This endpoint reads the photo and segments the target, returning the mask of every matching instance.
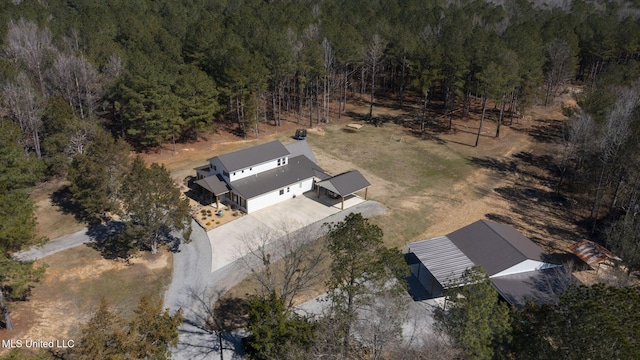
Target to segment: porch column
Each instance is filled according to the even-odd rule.
[[[341,195],[341,201],[342,199],[341,204],[341,210],[344,210],[344,196]]]
[[[369,187],[365,188],[365,197],[364,197],[366,201],[367,199],[368,188]]]
[[[320,186],[317,186],[317,198],[320,198]]]

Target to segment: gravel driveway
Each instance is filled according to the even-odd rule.
[[[217,336],[203,328],[203,324],[207,317],[207,304],[242,280],[249,272],[237,265],[238,261],[231,261],[211,272],[212,266],[212,258],[211,243],[208,236],[202,228],[194,222],[193,226],[192,241],[188,244],[181,244],[178,252],[174,254],[174,269],[172,281],[165,295],[165,306],[173,311],[183,308],[185,321],[181,327],[178,347],[172,350],[174,359],[205,359],[218,358],[219,352],[213,349],[217,341]],[[307,226],[314,230],[319,230],[325,222],[341,222],[349,213],[361,213],[366,217],[384,214],[385,208],[380,204],[373,201],[365,201],[317,221]],[[224,359],[243,359],[240,341],[244,335],[242,330],[231,334],[223,334]],[[225,238],[225,241],[233,242],[241,239]],[[235,236],[241,236],[243,232],[234,232]],[[234,225],[234,221],[224,226]]]
[[[237,261],[230,261],[227,255],[218,256],[221,261],[215,263],[215,268],[212,273],[212,241],[203,229],[193,220],[191,242],[187,244],[181,243],[174,257],[172,281],[165,293],[164,305],[172,311],[182,308],[184,312],[185,323],[181,326],[178,347],[172,350],[174,359],[209,359],[219,357],[220,353],[215,348],[217,336],[203,328],[208,303],[238,283],[247,276],[248,272],[239,266]],[[23,261],[32,261],[83,244],[108,238],[122,226],[117,223],[89,228],[50,241],[43,245],[15,254],[14,258]],[[294,219],[299,222],[310,217],[300,218],[301,214],[315,214],[317,218],[319,210],[322,218],[308,225],[312,231],[319,230],[325,222],[341,222],[349,213],[361,213],[366,217],[383,214],[386,208],[374,201],[365,201],[356,204],[343,211],[336,209],[313,210],[315,205],[300,207],[300,202],[292,203],[296,208]],[[224,359],[243,359],[240,340],[246,335],[241,329],[230,334],[223,334]],[[253,220],[264,225],[269,225],[278,218],[283,219],[281,211],[260,212]],[[225,240],[231,243],[240,240],[247,229],[254,229],[236,225],[234,227],[245,231],[233,231],[224,234]],[[225,225],[235,225],[234,222]]]

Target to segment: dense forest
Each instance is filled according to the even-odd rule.
[[[640,50],[640,11],[636,3],[615,1],[546,3],[511,1],[501,4],[483,1],[371,1],[365,6],[348,1],[107,1],[5,1],[0,4],[0,88],[4,135],[10,143],[2,154],[11,159],[21,146],[26,157],[6,163],[19,169],[2,173],[13,188],[31,184],[51,176],[66,174],[75,155],[85,153],[94,136],[104,129],[138,149],[153,148],[164,142],[197,140],[198,133],[222,127],[244,136],[258,136],[259,122],[278,126],[283,119],[310,126],[341,117],[348,98],[355,98],[375,104],[375,95],[391,97],[401,107],[408,103],[423,109],[408,120],[423,132],[431,121],[450,122],[452,118],[469,116],[472,101],[481,100],[483,120],[488,101],[496,108],[497,138],[502,123],[510,123],[534,104],[545,105],[570,83],[580,84],[584,90],[577,98],[581,111],[573,113],[573,124],[564,131],[566,150],[559,164],[558,189],[587,195],[594,233],[603,229],[594,221],[605,213],[619,215],[637,203],[637,121],[634,98]],[[617,227],[624,232],[633,227],[628,220]]]
[[[374,93],[394,94],[402,105],[408,91],[422,96],[425,107],[438,96],[442,115],[456,111],[464,117],[473,96],[491,99],[510,115],[524,111],[531,103],[546,103],[569,79],[590,83],[613,65],[627,65],[637,60],[640,37],[637,11],[628,3],[574,1],[563,7],[536,6],[525,1],[511,1],[503,5],[482,1],[373,1],[364,6],[348,1],[100,1],[4,1],[0,10],[4,114],[22,128],[24,147],[38,157],[53,158],[64,150],[79,153],[94,131],[92,118],[97,118],[115,134],[121,134],[136,148],[152,147],[169,140],[178,141],[197,138],[197,132],[225,124],[236,124],[240,134],[257,132],[256,123],[265,121],[277,125],[285,115],[303,123],[329,122],[342,107],[329,109],[329,103],[343,102],[354,93],[373,99]],[[72,139],[72,144],[62,144],[60,137]]]
[[[398,106],[419,108],[408,121],[418,133],[428,131],[433,121],[450,128],[452,119],[468,117],[473,102],[482,104],[481,126],[487,107],[493,106],[498,130],[525,115],[532,105],[547,105],[570,84],[580,89],[575,95],[578,107],[565,110],[570,119],[557,130],[563,151],[549,161],[557,182],[548,185],[579,208],[581,230],[620,255],[629,273],[640,269],[640,112],[640,1],[574,1],[392,0],[351,1],[337,0],[103,0],[0,1],[0,302],[4,327],[12,327],[4,301],[27,298],[31,284],[39,279],[44,271],[12,260],[10,254],[42,240],[35,237],[35,220],[28,192],[33,185],[54,177],[68,177],[77,204],[94,220],[114,211],[124,195],[133,200],[145,195],[112,182],[155,174],[170,183],[166,169],[157,166],[147,170],[138,158],[132,163],[119,161],[131,150],[152,150],[163,144],[198,140],[200,133],[226,129],[243,136],[259,137],[260,125],[278,126],[285,120],[308,127],[342,118],[348,100],[357,99],[370,105],[368,120],[377,125],[372,110],[378,96],[393,100]],[[544,327],[543,321],[558,312],[573,310],[569,304],[532,313],[533,325]],[[163,227],[131,229],[131,233],[154,232],[141,246],[156,250],[156,235],[168,232]],[[185,228],[188,209],[183,206],[170,220]],[[83,197],[83,190],[102,188],[101,199]],[[563,324],[556,323],[545,329],[555,337]],[[526,332],[524,322],[514,323],[514,331]],[[525,354],[537,351],[515,341]],[[610,289],[599,289],[604,293],[617,293]],[[169,213],[159,205],[157,212]]]

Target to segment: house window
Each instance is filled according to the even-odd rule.
[[[242,170],[241,173],[244,173],[244,170]]]
[[[281,164],[281,159],[278,159],[277,164],[277,166],[280,166]]]
[[[236,174],[236,172],[233,172],[234,177]]]
[[[283,164],[286,164],[287,163],[286,158],[283,158],[282,160]]]
[[[228,178],[229,178],[229,172],[227,171],[223,171],[223,175]]]
[[[288,186],[287,188],[287,193],[291,192],[290,191],[290,189]]]
[[[249,171],[252,171],[252,167],[250,167]]]
[[[280,189],[279,194],[279,195],[283,195],[284,193],[284,189]]]

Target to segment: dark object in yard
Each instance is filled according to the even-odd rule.
[[[218,210],[217,212],[217,216],[220,217],[224,216],[223,215],[223,211],[222,210]]]
[[[305,129],[297,129],[295,135],[294,134],[294,139],[298,140],[302,140],[306,139],[307,135],[307,130]]]

